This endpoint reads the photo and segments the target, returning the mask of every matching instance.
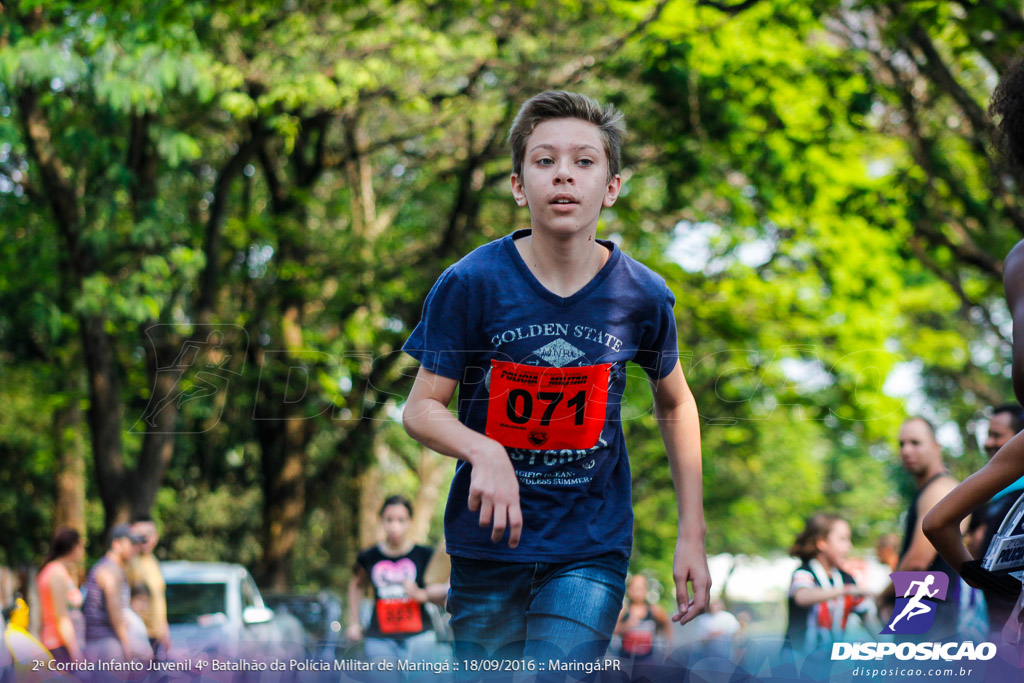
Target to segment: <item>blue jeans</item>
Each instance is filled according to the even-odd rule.
[[[622,607],[628,558],[617,552],[565,563],[513,563],[450,557],[452,565],[448,603],[454,640],[454,653],[457,660],[504,659],[529,659],[546,662],[550,659],[585,662],[597,660],[604,655]]]

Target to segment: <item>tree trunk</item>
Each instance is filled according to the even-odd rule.
[[[97,481],[105,513],[105,524],[108,529],[116,524],[130,521],[131,513],[125,475],[121,429],[122,424],[120,392],[120,381],[117,370],[111,340],[104,328],[105,320],[94,316],[82,316],[80,320],[81,335],[89,382],[89,398],[88,421],[92,433],[93,453]]]
[[[151,392],[149,405],[155,409],[152,415],[144,416],[137,424],[137,428],[145,430],[138,466],[133,473],[132,499],[131,504],[133,515],[138,516],[150,515],[158,491],[173,455],[175,434],[179,412],[173,392],[180,390],[179,383],[188,366],[182,363],[199,363],[203,359],[179,358],[162,368],[161,359],[165,362],[176,353],[181,341],[162,336],[156,337],[149,333],[149,343],[145,347],[147,370]],[[159,326],[152,325],[151,330]]]
[[[279,426],[277,443],[268,450],[264,445],[264,548],[262,574],[264,582],[276,590],[286,590],[289,584],[289,563],[305,513],[306,420],[300,415],[291,415]]]
[[[289,563],[305,514],[307,444],[312,433],[313,421],[302,410],[309,402],[305,397],[312,379],[308,374],[300,396],[291,395],[297,389],[291,385],[293,369],[304,366],[295,352],[302,351],[301,307],[298,301],[286,300],[282,305],[282,335],[286,351],[281,354],[265,354],[260,383],[267,377],[267,390],[261,390],[261,406],[257,406],[261,416],[257,428],[261,436],[264,505],[264,551],[261,574],[264,581],[277,590],[287,589],[289,581]]]
[[[68,405],[57,409],[54,415],[54,426],[55,448],[58,464],[56,479],[56,506],[54,519],[55,527],[70,527],[75,529],[84,537],[86,532],[85,513],[85,494],[86,486],[84,444],[82,436],[83,422],[80,408],[76,399],[72,398]]]
[[[423,447],[421,449],[420,460],[417,474],[420,482],[414,505],[416,513],[413,519],[410,532],[411,536],[416,542],[421,544],[426,542],[433,513],[438,500],[441,494],[441,485],[445,476],[446,469],[449,459]]]
[[[360,493],[359,506],[359,546],[360,550],[379,543],[382,539],[380,533],[379,508],[385,498],[382,489],[381,475],[378,463],[385,449],[379,442],[375,442],[374,450],[375,456],[374,462],[367,466],[359,477],[359,489]]]

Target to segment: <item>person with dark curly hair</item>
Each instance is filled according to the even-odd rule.
[[[996,123],[995,136],[996,142],[1009,168],[1019,182],[1024,183],[1024,52],[1003,73],[991,100],[989,111]],[[1009,253],[1004,262],[1003,276],[1005,296],[1013,321],[1024,321],[1024,240],[1020,240]],[[1024,405],[1024,331],[1020,331],[1024,326],[1014,324],[1012,351],[1012,383],[1017,400]]]
[[[1024,476],[1024,432],[1019,432],[1001,444],[986,465],[969,477],[932,508],[923,521],[923,530],[938,552],[968,584],[975,587],[1001,590],[1011,600],[1013,593],[1005,584],[1000,586],[983,570],[975,566],[982,555],[976,548],[977,559],[964,544],[960,529],[961,521],[983,504]],[[995,140],[1010,170],[1020,183],[1024,182],[1024,52],[1005,69],[994,92],[989,111],[995,122]],[[1019,402],[1024,403],[1024,278],[1024,239],[1015,245],[1004,261],[1003,278],[1006,298],[1013,322],[1012,381],[1015,395]],[[1024,598],[1018,597],[1001,633],[1006,642],[1019,643],[1024,634]],[[998,624],[991,624],[993,629],[998,630]]]

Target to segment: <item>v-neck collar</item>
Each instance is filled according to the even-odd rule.
[[[621,252],[613,242],[598,239],[597,242],[610,250],[609,257],[595,276],[580,289],[568,297],[562,297],[546,288],[535,276],[520,254],[515,244],[515,240],[531,234],[532,229],[519,229],[504,238],[505,245],[508,255],[523,277],[539,296],[557,306],[567,307],[572,305],[584,298],[604,281],[620,259]]]

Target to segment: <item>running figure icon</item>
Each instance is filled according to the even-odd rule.
[[[894,631],[896,623],[905,616],[908,621],[916,616],[929,613],[933,610],[932,606],[921,602],[925,597],[934,598],[939,592],[938,587],[933,591],[927,590],[935,581],[933,574],[928,574],[924,580],[911,582],[903,596],[905,598],[910,598],[902,610],[892,621],[888,627],[890,631]],[[911,592],[915,590],[916,585],[917,591],[914,596],[910,597]]]

